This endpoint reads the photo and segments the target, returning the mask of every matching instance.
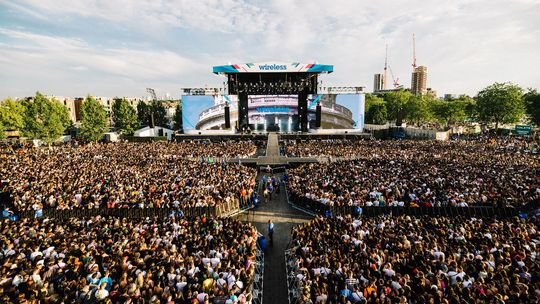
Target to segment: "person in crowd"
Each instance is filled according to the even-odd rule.
[[[273,240],[274,228],[274,224],[272,220],[270,219],[268,222],[268,233],[270,244],[271,245],[273,245]]]
[[[536,303],[540,301],[540,263],[538,259],[540,251],[540,240],[538,228],[539,218],[520,219],[516,218],[507,219],[446,217],[379,216],[379,217],[355,219],[348,217],[326,218],[320,217],[293,229],[292,246],[293,258],[289,275],[297,280],[292,286],[299,286],[299,303],[527,303]]]
[[[498,154],[503,153],[536,154],[540,154],[540,143],[532,138],[510,137],[476,136],[469,136],[464,139],[458,138],[448,141],[420,140],[386,140],[364,139],[353,140],[345,139],[313,140],[285,140],[280,143],[280,147],[284,151],[284,155],[291,157],[330,157],[340,159],[352,159],[380,152],[386,155],[392,155],[396,157],[406,154],[425,152],[429,153],[438,150],[444,151],[448,149],[452,150],[457,154],[461,152],[473,153],[484,152],[494,153]]]
[[[343,206],[410,206],[414,207],[447,206],[465,207],[482,205],[497,206],[520,206],[540,199],[540,154],[530,153],[525,143],[517,139],[513,141],[490,141],[486,142],[454,141],[449,142],[429,141],[346,141],[340,142],[332,141],[320,143],[316,141],[304,141],[300,144],[287,146],[303,156],[320,153],[330,153],[336,157],[335,161],[316,164],[305,164],[289,171],[288,191],[298,199],[306,198],[326,205]]]
[[[2,233],[0,237],[0,303],[195,303],[225,303],[229,300],[251,298],[251,285],[254,275],[254,261],[257,251],[256,243],[257,233],[253,226],[230,218],[183,218],[130,220],[123,218],[97,216],[93,218],[60,220],[46,219],[23,219],[19,221],[9,221],[5,218],[0,224]]]
[[[148,208],[175,207],[179,208],[213,206],[236,200],[246,201],[248,193],[253,190],[255,184],[256,170],[241,165],[216,162],[203,164],[185,158],[189,156],[198,156],[197,153],[214,153],[223,156],[228,146],[208,144],[205,149],[196,145],[182,143],[134,143],[90,144],[76,147],[64,146],[47,149],[23,148],[12,154],[0,154],[0,174],[5,181],[4,189],[10,191],[15,209],[22,210],[97,208]]]

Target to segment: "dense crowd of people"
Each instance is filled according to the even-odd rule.
[[[473,140],[431,141],[394,140],[325,140],[287,141],[282,147],[284,154],[291,157],[320,157],[321,162],[299,165],[278,178],[269,166],[261,172],[260,184],[256,182],[257,170],[235,163],[226,163],[226,158],[244,158],[254,156],[261,143],[254,141],[191,141],[160,143],[98,143],[41,148],[2,146],[0,153],[0,194],[10,193],[15,209],[4,209],[0,238],[0,303],[148,303],[157,304],[208,303],[225,304],[250,303],[258,235],[254,226],[229,218],[185,217],[179,209],[193,207],[224,206],[228,203],[256,206],[259,189],[266,203],[280,193],[283,183],[291,196],[333,206],[520,206],[540,199],[540,156],[534,142],[518,139],[485,137]],[[540,303],[538,218],[503,219],[391,216],[317,218],[292,230],[291,252],[294,259],[286,263],[293,268],[300,303]],[[164,208],[169,218],[144,218],[135,220],[110,216],[60,219],[38,217],[38,211],[44,209],[137,208]],[[35,210],[36,218],[18,217],[17,212]],[[268,234],[272,242],[274,223],[268,220]]]
[[[240,140],[236,141],[232,140],[224,141],[212,142],[205,140],[200,140],[196,141],[181,141],[177,143],[176,152],[174,153],[188,157],[196,158],[200,157],[229,158],[246,158],[254,156],[257,151],[257,142],[250,140]]]
[[[0,303],[78,303],[244,303],[250,299],[250,287],[253,280],[257,232],[253,226],[229,218],[151,219],[132,221],[126,219],[97,217],[89,219],[72,219],[65,221],[34,219],[26,219],[16,222],[4,220],[1,224],[0,249]]]
[[[505,153],[528,154],[540,154],[540,148],[539,143],[527,138],[511,137],[497,137],[480,136],[476,137],[465,137],[448,141],[420,140],[386,140],[364,139],[349,140],[343,139],[319,140],[286,140],[281,143],[281,147],[283,154],[289,157],[328,157],[349,159],[366,157],[367,155],[384,153],[386,155],[398,157],[403,156],[408,156],[419,152],[434,153],[439,153],[449,150],[455,154],[468,153],[498,154]]]
[[[91,144],[77,147],[65,146],[38,149],[25,147],[6,153],[0,154],[0,172],[4,192],[10,192],[16,209],[21,210],[36,210],[44,208],[70,209],[77,208],[188,207],[212,206],[233,200],[247,200],[254,191],[256,170],[237,164],[230,164],[204,159],[204,161],[192,161],[184,159],[188,150],[185,143],[116,143],[114,144]],[[219,144],[217,150],[226,149]]]
[[[299,303],[520,303],[540,303],[540,266],[539,262],[540,240],[538,233],[538,219],[521,219],[515,218],[507,220],[454,218],[444,217],[432,218],[428,217],[418,218],[406,216],[394,216],[356,219],[339,217],[334,219],[318,218],[293,229],[292,252],[294,259],[290,264],[295,276],[295,284],[299,289]]]
[[[288,185],[289,191],[299,197],[305,197],[325,204],[337,206],[459,206],[463,207],[476,205],[519,206],[540,199],[540,154],[529,153],[525,145],[511,144],[501,146],[499,142],[487,143],[464,141],[443,142],[433,141],[371,141],[344,142],[328,148],[331,152],[355,150],[357,154],[354,160],[340,159],[320,164],[305,164],[289,171],[290,179]],[[334,143],[331,141],[320,144],[322,148]]]

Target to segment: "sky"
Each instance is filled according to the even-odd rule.
[[[324,86],[365,86],[368,92],[373,89],[373,74],[383,72],[386,43],[388,46],[388,60],[394,74],[405,87],[410,87],[412,56],[412,34],[416,34],[417,64],[428,66],[428,85],[441,95],[445,93],[474,95],[483,88],[495,82],[512,82],[526,88],[540,88],[540,0],[436,0],[382,1],[328,0],[170,0],[0,0],[0,98],[31,96],[37,91],[55,96],[147,96],[146,87],[154,88],[158,96],[179,97],[183,87],[220,87],[225,79],[211,73],[212,66],[233,63],[270,61],[333,64],[335,73],[321,76]]]

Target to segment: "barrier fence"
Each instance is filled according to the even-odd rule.
[[[257,252],[254,263],[255,265],[255,270],[252,284],[251,285],[251,297],[248,302],[252,304],[263,304],[263,293],[264,263],[264,253],[261,247],[257,241]]]
[[[195,207],[181,208],[100,208],[85,209],[81,208],[60,210],[56,209],[45,209],[40,212],[42,217],[62,219],[91,217],[100,216],[111,216],[125,218],[164,218],[173,214],[189,217],[196,217],[200,216],[213,217],[226,217],[238,212],[243,208],[247,208],[248,203],[242,204],[239,199],[234,199],[229,202],[225,202],[216,206]],[[22,218],[31,218],[36,217],[37,212],[33,210],[29,210],[16,213]]]
[[[288,296],[288,300],[289,304],[293,304],[297,303],[299,298],[302,291],[301,280],[299,280],[297,276],[299,270],[297,266],[297,260],[294,254],[294,249],[287,249],[285,252],[285,260],[287,280]]]
[[[373,217],[383,215],[387,215],[436,216],[442,216],[453,217],[457,216],[472,217],[507,217],[520,216],[520,213],[527,209],[537,209],[540,204],[538,201],[532,202],[521,208],[503,207],[483,206],[461,207],[407,207],[375,206],[369,207],[347,206],[329,206],[317,201],[308,198],[304,196],[299,196],[286,190],[289,202],[292,206],[301,209],[306,212],[330,217],[347,215]],[[306,286],[305,275],[298,267],[294,251],[297,248],[289,247],[285,252],[285,260],[287,277],[288,299],[290,304],[294,304],[299,303]]]
[[[372,206],[368,207],[364,206],[360,207],[356,206],[330,206],[303,196],[299,196],[293,193],[288,192],[289,203],[295,206],[320,215],[329,216],[342,216],[346,215],[363,216],[371,217],[390,214],[395,215],[403,215],[420,216],[424,215],[431,216],[447,216],[484,217],[511,217],[519,215],[519,209],[508,207],[477,206],[463,207],[454,207],[450,206],[440,207],[405,207],[383,206]]]

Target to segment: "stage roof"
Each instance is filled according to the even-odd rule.
[[[215,66],[213,68],[213,73],[218,74],[250,73],[294,73],[298,72],[307,73],[333,73],[333,65],[326,65],[314,63],[300,63],[296,62],[292,63],[280,62],[262,62],[260,63],[250,63]]]

